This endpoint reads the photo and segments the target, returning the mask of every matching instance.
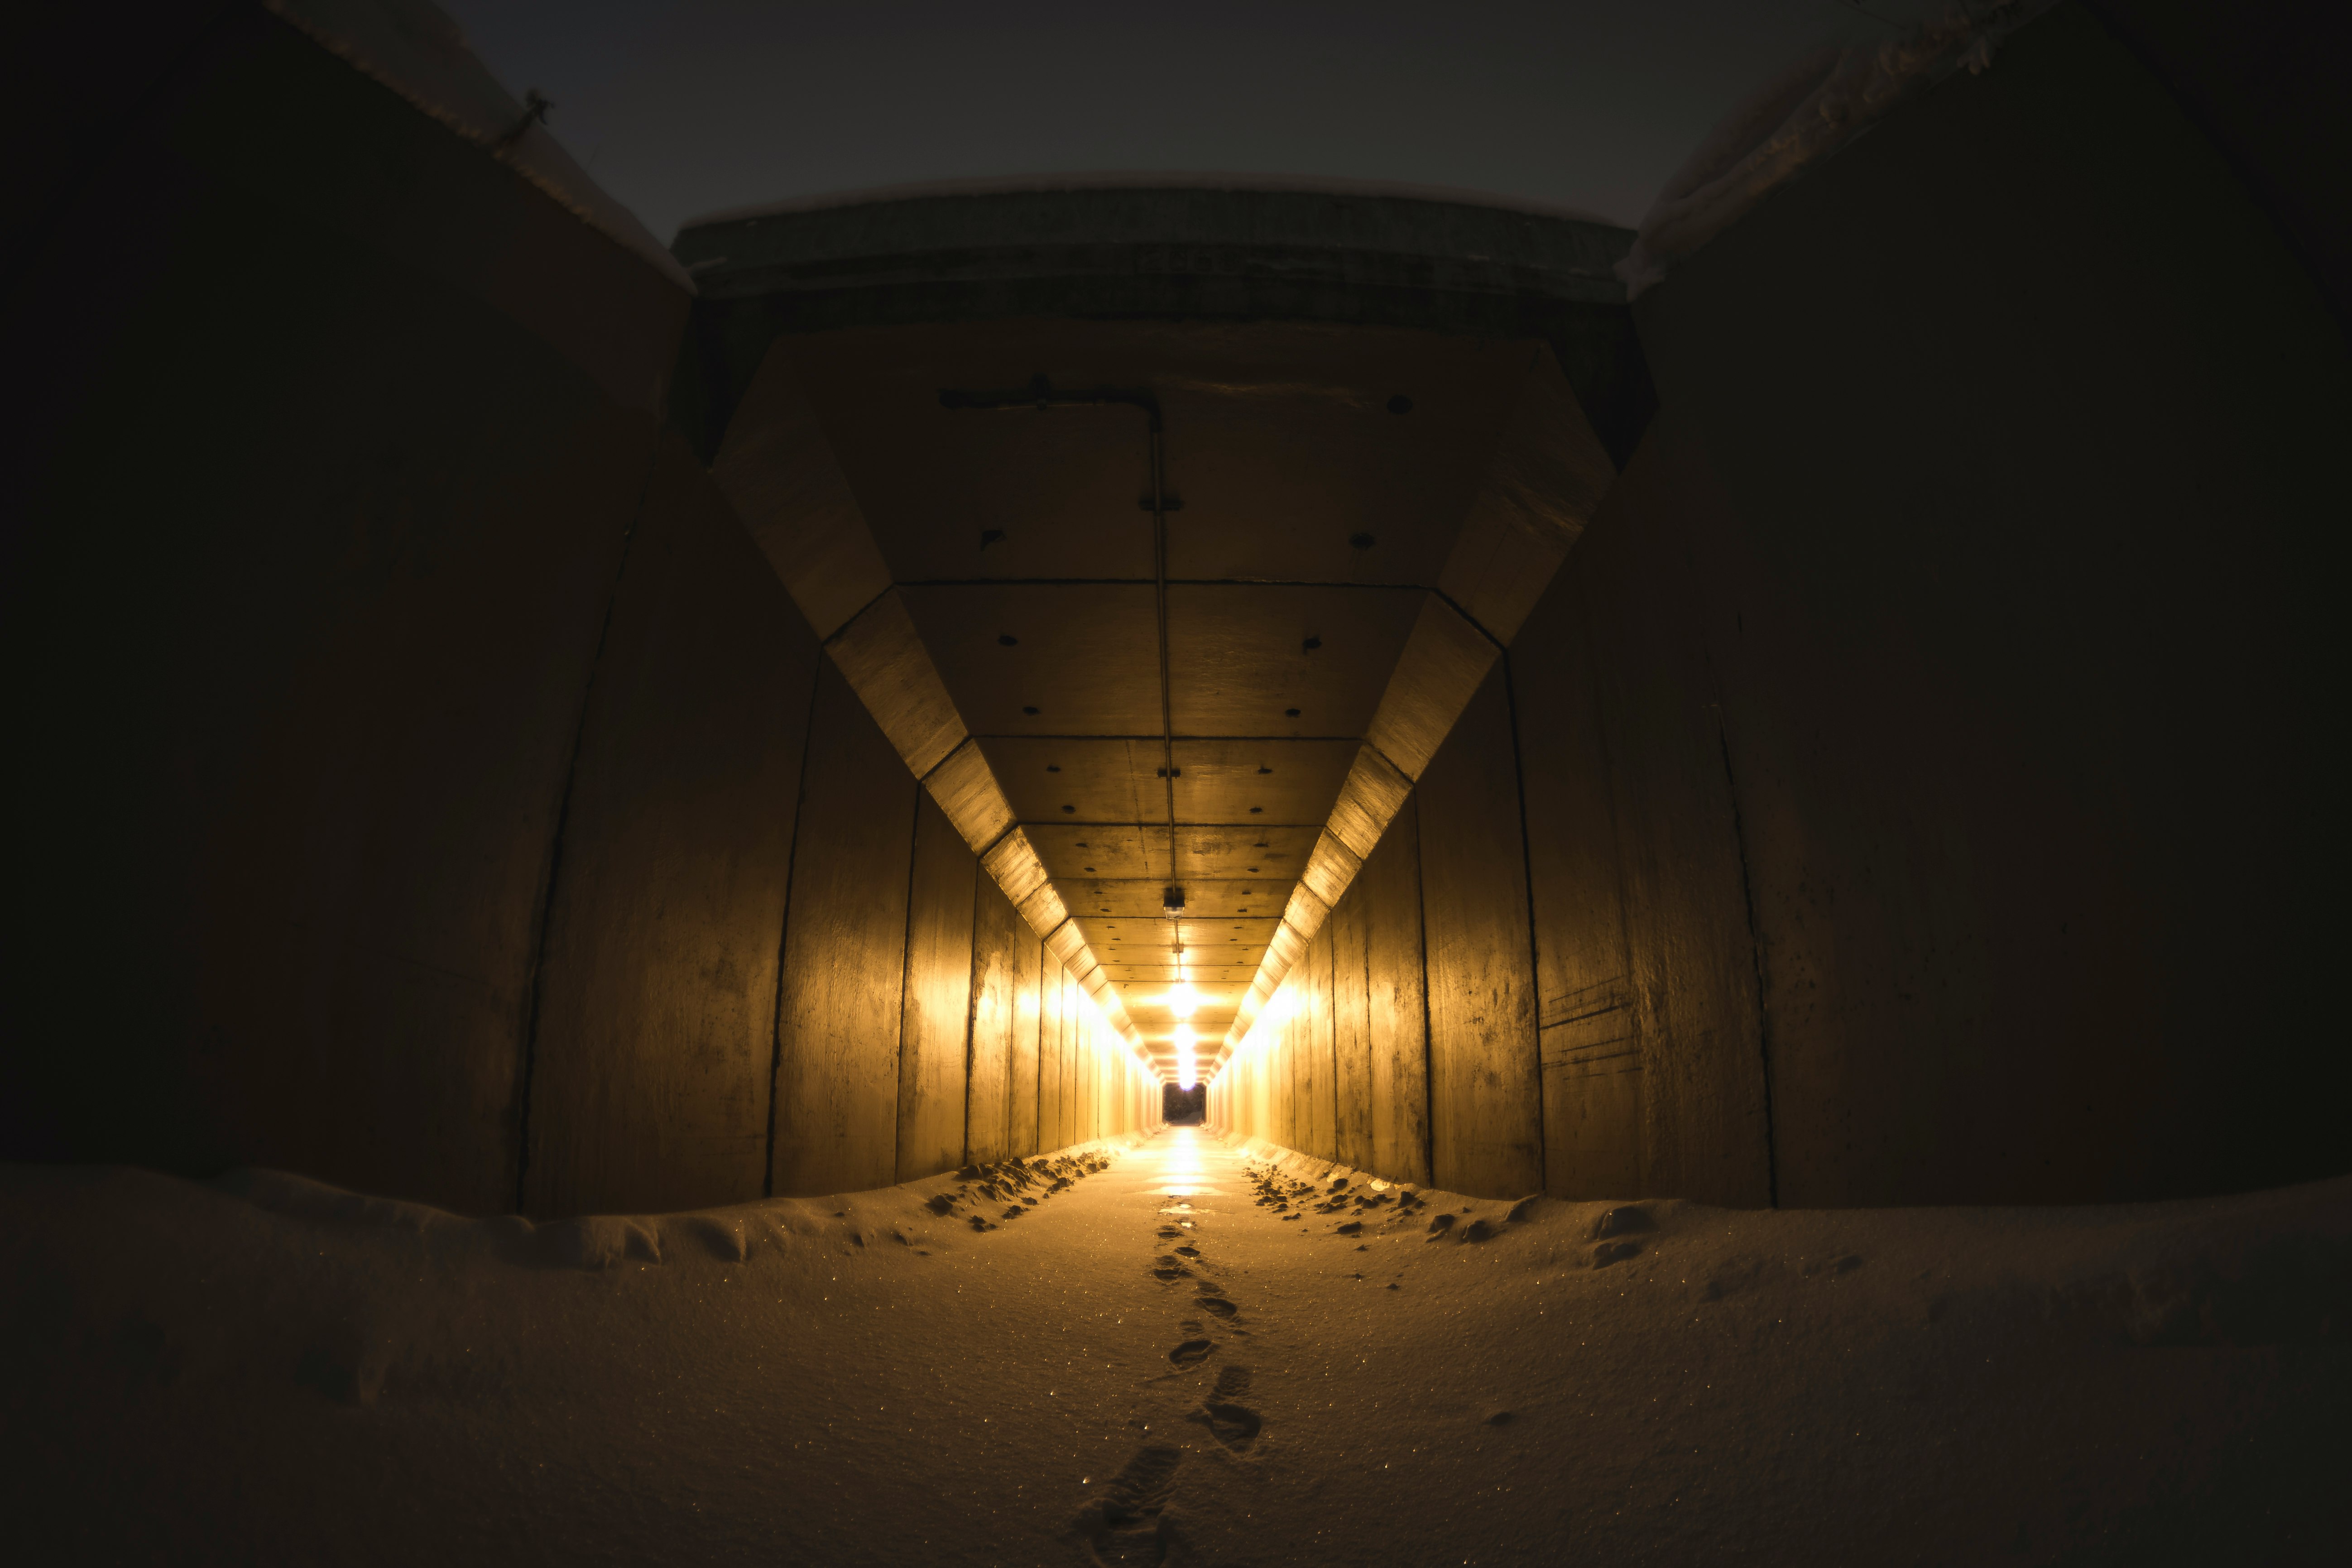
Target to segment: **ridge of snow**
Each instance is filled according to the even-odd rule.
[[[766,203],[724,208],[693,216],[680,225],[680,232],[712,225],[929,198],[1105,191],[1186,190],[1311,195],[1412,200],[1477,207],[1597,225],[1622,230],[1624,226],[1581,209],[1511,195],[1437,185],[1329,176],[1177,171],[1091,171],[1072,173],[952,178],[818,193]]]
[[[1831,155],[1898,104],[1962,68],[1980,75],[2007,35],[2049,10],[2057,0],[1958,0],[1938,21],[1923,23],[1897,40],[1824,49],[1774,78],[1723,118],[1666,184],[1643,218],[1630,253],[1615,266],[1631,300],[1661,280],[1672,267],[1699,250],[1803,169]]]

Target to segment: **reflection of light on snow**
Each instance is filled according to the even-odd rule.
[[[1154,1188],[1156,1194],[1178,1198],[1213,1194],[1221,1190],[1210,1184],[1197,1132],[1192,1128],[1171,1128],[1168,1142],[1159,1152],[1160,1184]],[[1178,1203],[1173,1209],[1189,1211],[1191,1205]]]

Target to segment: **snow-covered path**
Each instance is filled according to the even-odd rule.
[[[2352,1181],[2192,1203],[2113,1208],[1744,1213],[1675,1202],[1515,1205],[1393,1188],[1320,1163],[1175,1129],[1150,1141],[838,1198],[546,1225],[460,1218],[260,1173],[201,1184],[121,1168],[0,1167],[11,1262],[0,1328],[8,1512],[63,1562],[1288,1563],[2331,1561],[2347,1522],[2345,1405],[2352,1390]]]

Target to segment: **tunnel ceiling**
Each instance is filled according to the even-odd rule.
[[[1213,1072],[1220,1038],[1244,1029],[1359,865],[1565,552],[1613,471],[1546,343],[1531,340],[1328,322],[1019,320],[866,325],[774,338],[731,412],[712,471],[877,719],[1032,925],[1164,1073],[1174,1069],[1170,986],[1192,984],[1203,1068]]]

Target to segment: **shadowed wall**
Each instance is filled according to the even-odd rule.
[[[1036,994],[1060,970],[1029,932],[1000,930],[989,886],[853,696],[700,465],[659,424],[659,395],[687,319],[686,290],[457,134],[256,6],[171,32],[137,107],[31,181],[48,204],[8,237],[13,285],[0,332],[21,385],[41,389],[5,430],[5,632],[21,755],[8,780],[11,883],[33,895],[5,949],[0,1152],[14,1158],[132,1161],[198,1174],[254,1163],[468,1212],[658,1209],[865,1187],[1038,1147]],[[1058,1016],[1063,1073],[1115,1052],[1054,1126],[1065,1142],[1143,1128],[1156,1095],[1083,997]],[[981,1105],[966,1128],[974,974],[986,990]]]
[[[2087,13],[2064,6],[2010,40],[1994,70],[1951,79],[1772,198],[1635,306],[1663,407],[1591,529],[1418,789],[1420,898],[1358,883],[1212,1094],[1220,1124],[1395,1176],[1496,1194],[1676,1193],[1731,1204],[1843,1205],[2148,1199],[2318,1178],[2352,1166],[2342,1013],[2329,977],[2345,938],[2346,837],[2326,752],[2344,679],[2339,618],[2348,394],[2344,342],[2321,289],[2211,143]],[[1427,1154],[1342,1133],[1316,1104],[1382,984],[1426,990]],[[1354,966],[1363,922],[1416,919],[1422,942],[1328,987],[1327,943]],[[1411,1078],[1372,1092],[1374,1123],[1406,1124],[1422,1091]]]

